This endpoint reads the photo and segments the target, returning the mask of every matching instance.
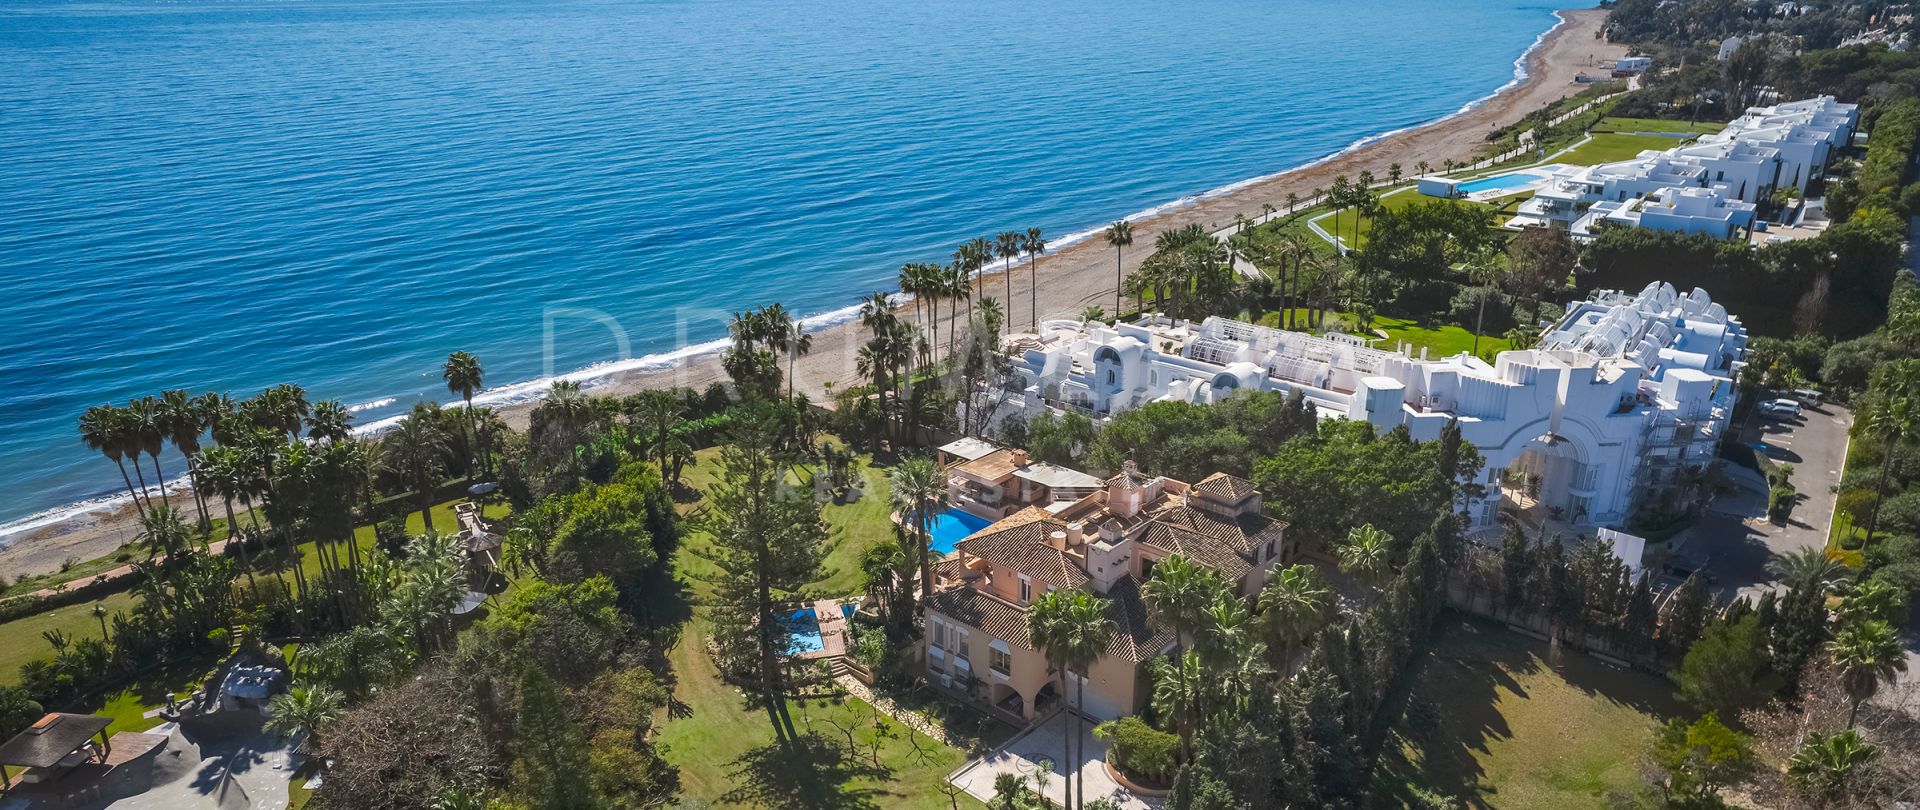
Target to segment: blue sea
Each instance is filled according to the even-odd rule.
[[[1320,159],[1366,137],[1450,115],[1515,78],[1515,60],[1554,22],[1549,6],[1500,0],[959,0],[953,3],[864,0],[180,0],[0,0],[0,520],[22,529],[59,507],[118,490],[118,473],[76,439],[75,419],[86,406],[177,388],[247,394],[286,380],[361,408],[364,422],[392,416],[422,397],[445,399],[438,366],[456,348],[479,354],[491,385],[506,386],[609,361],[656,355],[723,336],[726,312],[778,300],[799,313],[829,315],[892,283],[901,262],[940,260],[971,236],[1037,225],[1057,238],[1232,183]]]

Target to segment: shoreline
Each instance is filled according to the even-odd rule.
[[[1626,51],[1597,37],[1608,12],[1594,8],[1552,12],[1556,19],[1516,60],[1512,80],[1441,118],[1360,138],[1340,150],[1308,162],[1157,204],[1122,217],[1135,225],[1134,246],[1122,253],[1123,273],[1138,267],[1159,232],[1199,222],[1214,231],[1233,222],[1235,214],[1258,215],[1264,202],[1283,208],[1287,192],[1309,198],[1311,189],[1328,185],[1335,174],[1356,175],[1364,169],[1382,175],[1396,161],[1410,172],[1417,162],[1471,157],[1489,133],[1580,89],[1572,77]],[[0,526],[0,575],[9,580],[57,571],[67,558],[85,560],[109,554],[133,537],[137,528],[125,494],[109,495],[37,513]],[[977,275],[973,285],[983,294],[1003,298],[1010,273],[1015,295],[1004,303],[1010,328],[1051,317],[1074,316],[1088,305],[1112,306],[1116,263],[1100,236],[1103,225],[1065,235],[1039,262],[1036,308],[1021,294],[1027,265],[991,264]],[[496,408],[510,425],[523,430],[542,393],[556,380],[577,380],[594,395],[624,395],[648,388],[679,386],[700,388],[726,379],[718,358],[728,341],[723,338],[644,357],[605,362],[553,376],[503,386],[477,394],[474,402]],[[838,386],[857,380],[853,361],[861,341],[856,304],[803,318],[813,335],[814,349],[795,364],[796,387],[819,401],[828,383]],[[398,416],[361,425],[355,433],[377,433]],[[182,480],[168,483],[170,493],[188,491]],[[911,299],[894,292],[896,307]]]

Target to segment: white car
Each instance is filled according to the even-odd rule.
[[[1780,420],[1789,420],[1797,418],[1801,415],[1801,404],[1796,400],[1784,398],[1764,401],[1757,406],[1761,415],[1770,418]]]

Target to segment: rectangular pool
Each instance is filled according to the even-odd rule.
[[[1516,189],[1528,186],[1542,179],[1540,176],[1530,173],[1509,173],[1462,183],[1456,186],[1458,192],[1468,195],[1489,191]]]
[[[943,554],[953,551],[958,542],[990,525],[990,521],[957,508],[950,508],[934,516],[931,527],[930,549],[936,553]]]
[[[824,642],[817,616],[812,609],[801,609],[791,614],[782,621],[789,634],[789,655],[799,655],[824,651]]]

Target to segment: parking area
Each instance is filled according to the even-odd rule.
[[[1766,483],[1761,473],[1733,464],[1724,465],[1733,489],[1716,497],[1699,524],[1677,539],[1677,553],[1698,564],[1713,577],[1715,588],[1724,596],[1755,594],[1767,587],[1771,579],[1765,572],[1766,561],[1776,554],[1824,546],[1834,510],[1835,490],[1842,473],[1853,414],[1847,409],[1831,403],[1805,409],[1797,418],[1777,420],[1756,415],[1748,423],[1742,437],[1776,464],[1792,464],[1791,481],[1801,497],[1784,526],[1766,520]]]
[[[1066,734],[1071,733],[1072,724],[1064,724],[1058,714],[1031,727],[992,752],[968,763],[950,777],[950,781],[984,803],[993,806],[995,780],[1001,773],[1010,773],[1030,782],[1036,771],[1048,770],[1044,794],[1057,805],[1064,801],[1064,776],[1069,770],[1060,764],[1065,758]],[[1153,810],[1161,806],[1160,802],[1136,795],[1114,781],[1105,769],[1106,744],[1090,734],[1095,721],[1090,720],[1084,742],[1085,749],[1078,765],[1087,798],[1110,797],[1127,810]]]

